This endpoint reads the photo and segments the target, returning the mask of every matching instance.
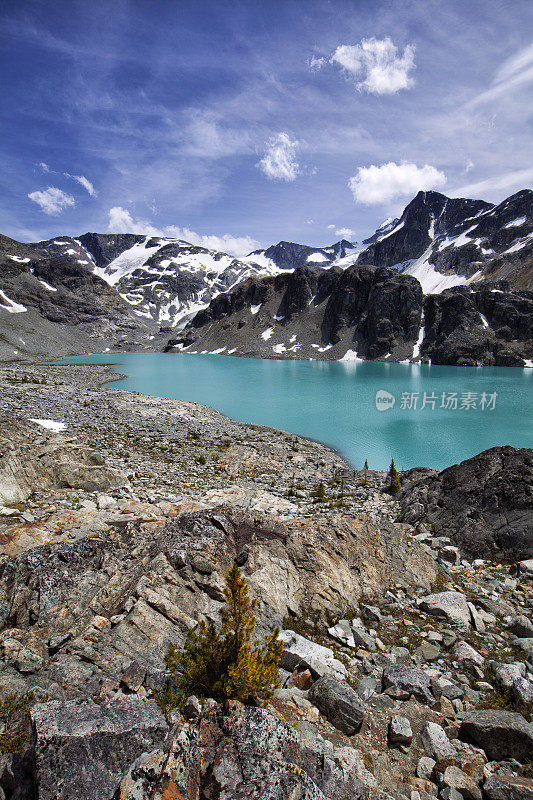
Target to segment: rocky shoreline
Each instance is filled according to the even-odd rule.
[[[532,537],[531,451],[496,448],[449,471],[410,471],[396,500],[383,491],[384,473],[352,469],[339,455],[320,444],[271,428],[234,422],[210,408],[101,386],[111,379],[105,367],[1,364],[0,372],[0,700],[31,691],[31,736],[19,752],[9,752],[6,715],[0,721],[0,799],[35,800],[186,798],[190,800],[396,798],[400,800],[512,800],[532,797],[533,729],[529,723],[533,693],[533,564],[527,560]],[[164,655],[170,641],[179,645],[200,619],[219,621],[224,575],[236,559],[258,604],[258,634],[277,624],[283,629],[282,684],[266,709],[191,699],[183,716],[174,711],[165,717],[154,700],[166,680]],[[512,518],[493,486],[519,485],[522,513]],[[460,537],[465,510],[483,520],[483,536]],[[524,536],[514,552],[515,524]],[[495,548],[486,548],[492,529]]]

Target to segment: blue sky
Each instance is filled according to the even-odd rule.
[[[388,216],[396,215],[420,188],[496,201],[533,184],[531,119],[533,106],[533,4],[528,0],[328,0],[245,0],[140,0],[42,1],[4,0],[0,9],[2,95],[0,232],[25,241],[88,231],[158,231],[239,253],[283,239],[323,245],[344,237],[355,240],[369,234]]]

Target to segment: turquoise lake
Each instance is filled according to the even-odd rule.
[[[160,353],[124,354],[73,357],[57,363],[84,364],[108,364],[112,370],[128,376],[110,385],[154,396],[191,401],[210,406],[236,420],[271,426],[320,441],[338,449],[355,468],[361,468],[367,457],[370,468],[384,469],[393,457],[398,468],[405,469],[417,466],[444,468],[496,445],[533,447],[533,420],[532,409],[533,369],[481,367],[477,368],[359,362],[266,360],[217,355]],[[376,392],[387,393],[395,398],[393,407],[390,396],[379,411],[376,405]]]

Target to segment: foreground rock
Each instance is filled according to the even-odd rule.
[[[333,725],[347,735],[351,736],[360,729],[364,719],[365,711],[358,695],[345,681],[341,681],[329,675],[323,677],[314,683],[309,693],[309,699],[329,721]]]
[[[432,470],[411,470],[404,478],[402,488],[398,496],[404,520],[413,524],[420,520],[432,527],[436,536],[447,536],[472,557],[485,557],[489,554],[501,554],[515,560],[528,558],[533,555],[533,450],[506,446],[492,448],[472,458],[439,472]]]
[[[63,702],[53,701],[37,705],[31,713],[34,731],[35,781],[39,800],[105,800],[112,798],[117,784],[128,765],[142,754],[164,740],[169,728],[157,704],[131,699],[98,705],[92,702]]]
[[[462,593],[453,591],[448,591],[426,596],[420,601],[420,608],[430,614],[434,616],[442,618],[461,627],[466,628],[470,626],[471,613],[466,598]]]
[[[465,713],[461,719],[460,736],[473,741],[484,749],[489,759],[498,760],[510,758],[522,762],[530,760],[533,756],[533,727],[524,718],[521,714],[513,712],[490,710]]]
[[[201,799],[214,798],[245,798],[252,800],[356,800],[367,797],[370,790],[376,788],[376,782],[363,766],[358,751],[348,748],[331,749],[321,746],[318,739],[303,742],[293,728],[265,709],[245,707],[232,701],[225,710],[221,705],[210,704],[196,723],[179,723],[167,746],[142,755],[128,770],[115,794],[115,800],[150,800],[155,797]]]

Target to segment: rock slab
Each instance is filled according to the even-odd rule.
[[[52,701],[36,705],[31,712],[35,755],[35,774],[39,800],[111,800],[117,785],[128,766],[143,753],[164,740],[168,731],[168,726],[157,704],[132,698],[99,705],[90,701]]]

